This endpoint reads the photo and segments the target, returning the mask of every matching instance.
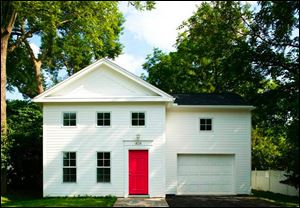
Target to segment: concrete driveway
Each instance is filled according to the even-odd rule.
[[[270,202],[250,196],[168,196],[167,195],[166,200],[170,207],[279,207],[274,204]]]

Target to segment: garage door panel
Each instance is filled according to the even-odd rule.
[[[178,176],[178,183],[181,184],[189,184],[187,185],[194,184],[202,185],[207,184],[213,184],[218,185],[216,184],[224,185],[228,185],[232,184],[232,177],[231,175],[225,176],[219,176],[201,175],[192,175],[192,176],[185,177],[187,176]],[[201,178],[200,180],[198,179]]]
[[[221,193],[226,194],[226,193],[231,194],[233,193],[233,186],[234,182],[233,177],[233,167],[234,155],[204,155],[200,154],[196,155],[189,155],[179,154],[178,157],[178,172],[177,176],[178,186],[178,194],[203,194],[207,193],[212,194],[212,193],[221,194]]]
[[[178,170],[178,174],[181,175],[185,175],[202,174],[209,174],[210,172],[210,166],[203,166],[197,165],[199,166],[180,166],[185,168],[181,168]]]

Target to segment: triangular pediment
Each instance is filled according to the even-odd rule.
[[[132,101],[136,100],[141,101],[171,101],[174,99],[169,95],[127,71],[110,61],[103,59],[89,66],[48,90],[34,99],[35,102],[76,102],[81,101],[85,102],[92,101]]]

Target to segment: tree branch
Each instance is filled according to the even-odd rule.
[[[24,41],[26,48],[27,48],[31,58],[33,62],[37,61],[37,60],[31,47],[28,41],[25,39]]]
[[[58,27],[64,24],[72,21],[70,18],[69,20],[65,20],[61,22],[58,23],[57,26]]]
[[[8,34],[11,34],[12,31],[14,26],[15,21],[17,17],[17,12],[14,10],[13,10],[10,18],[8,23],[6,24],[8,25],[1,26],[1,37],[2,37]],[[1,21],[4,21],[2,20],[3,18],[1,15]]]

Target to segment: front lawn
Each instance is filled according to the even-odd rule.
[[[116,197],[109,196],[105,197],[64,197],[46,198],[38,197],[31,195],[22,195],[18,194],[10,194],[3,196],[1,196],[1,206],[8,207],[112,207],[116,201]]]
[[[276,203],[278,206],[285,207],[299,207],[299,197],[288,196],[280,194],[269,192],[254,190],[252,190],[253,195],[256,197],[272,202]]]

